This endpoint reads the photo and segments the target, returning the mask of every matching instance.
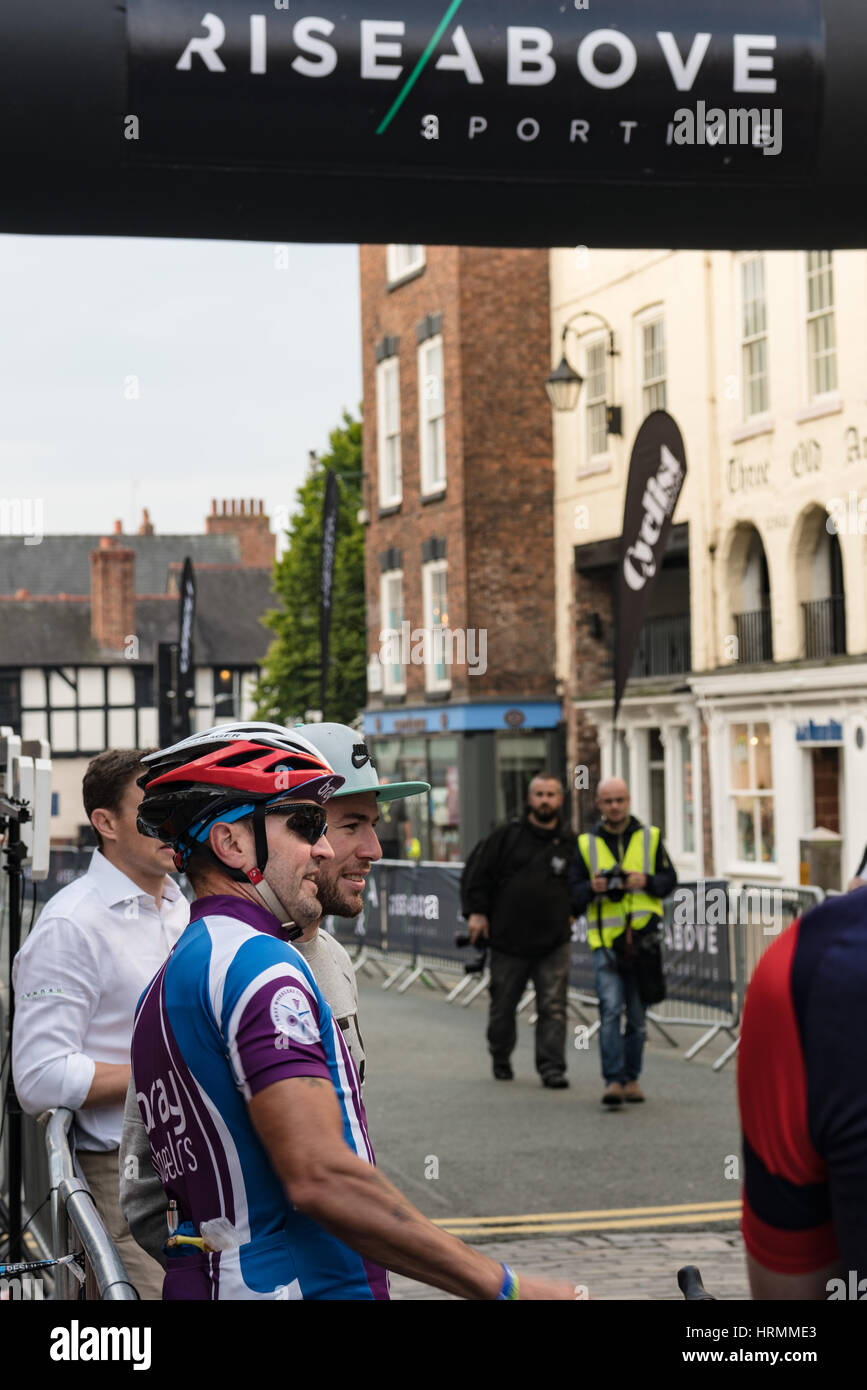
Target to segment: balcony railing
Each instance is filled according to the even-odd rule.
[[[846,653],[845,609],[845,597],[841,594],[826,598],[802,603],[805,637],[805,655],[807,659],[821,659]]]
[[[734,615],[737,644],[737,659],[740,664],[751,664],[772,661],[771,613],[767,607],[761,609]]]
[[[642,627],[631,673],[631,678],[662,677],[688,672],[691,668],[690,616],[687,614],[646,619]]]

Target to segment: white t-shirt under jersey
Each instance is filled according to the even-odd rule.
[[[363,1043],[358,1024],[358,996],[356,978],[350,957],[344,947],[328,932],[320,928],[311,941],[293,943],[306,960],[342,1031],[362,1081],[365,1069]]]

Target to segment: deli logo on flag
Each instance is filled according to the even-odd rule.
[[[664,555],[675,509],[686,473],[685,449],[680,431],[674,419],[664,411],[655,411],[647,417],[638,432],[631,455],[619,556],[614,714],[615,720]]]

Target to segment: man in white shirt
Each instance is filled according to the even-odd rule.
[[[140,750],[108,750],[91,761],[82,784],[84,807],[99,842],[87,873],[52,897],[15,959],[12,976],[16,999],[13,1051],[14,1084],[23,1109],[32,1115],[60,1105],[75,1110],[76,1156],[102,1218],[142,1298],[160,1299],[163,1271],[133,1240],[119,1208],[118,1156],[126,1091],[130,1076],[130,1046],[135,1009],[140,996],[189,921],[189,905],[168,873],[174,866],[171,847],[139,833],[135,820],[142,793],[135,781],[143,770]]]

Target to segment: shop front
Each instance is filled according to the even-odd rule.
[[[780,688],[785,678],[780,671],[752,675],[749,692],[734,689],[731,676],[694,677],[692,684],[708,722],[713,812],[713,833],[717,872],[732,879],[793,885],[810,880],[810,844],[823,844],[823,861],[831,867],[825,887],[843,890],[857,868],[867,836],[867,808],[861,791],[867,771],[867,666],[860,662],[833,667],[805,668],[788,673],[787,689]]]
[[[645,823],[658,826],[681,880],[700,878],[706,871],[703,825],[708,796],[702,769],[702,721],[694,698],[682,693],[650,696],[627,695],[621,703],[616,729],[612,721],[611,701],[575,701],[575,707],[595,729],[601,778],[616,776],[625,779],[630,791],[632,813]],[[578,748],[578,773],[587,770],[589,750]]]
[[[496,824],[522,811],[529,781],[538,771],[551,770],[565,782],[564,755],[560,703],[555,700],[481,702],[447,707],[365,711],[362,726],[382,781],[424,780],[431,784],[431,793],[383,805],[378,832],[386,857],[456,862],[465,859],[478,839]]]

